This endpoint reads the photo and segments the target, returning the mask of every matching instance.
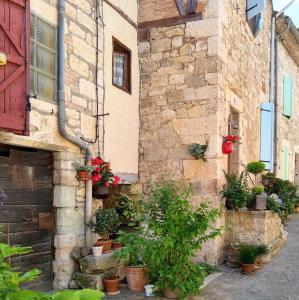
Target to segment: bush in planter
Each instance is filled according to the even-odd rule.
[[[248,172],[256,176],[259,174],[261,174],[265,169],[265,164],[263,162],[259,161],[253,161],[255,162],[251,162],[246,165],[246,168],[247,172]]]
[[[107,209],[99,208],[96,212],[93,220],[91,220],[88,224],[88,225],[92,230],[92,231],[100,236],[103,241],[104,251],[109,251],[111,248],[112,242],[113,241],[109,238],[118,231],[120,225],[119,216],[115,209],[111,208]]]
[[[225,172],[224,172],[227,183],[224,186],[222,192],[223,197],[226,199],[226,207],[229,209],[234,210],[238,210],[245,207],[250,200],[251,198],[251,194],[248,188],[247,182],[246,179],[246,175],[243,171],[240,176],[241,177],[237,177],[235,174],[229,175]]]
[[[192,259],[196,251],[200,250],[204,243],[220,234],[220,229],[212,227],[211,223],[215,221],[220,212],[215,209],[211,209],[208,203],[203,203],[198,207],[191,206],[189,202],[191,194],[190,187],[182,190],[173,182],[169,182],[152,186],[148,195],[144,196],[146,217],[145,215],[147,232],[144,244],[143,259],[149,267],[149,272],[151,276],[155,281],[155,285],[160,292],[167,289],[177,293],[182,300],[188,295],[198,293],[206,275],[204,268],[200,265],[193,264]]]
[[[138,223],[141,210],[141,208],[139,204],[139,201],[133,199],[129,196],[125,194],[119,194],[117,197],[117,202],[116,209],[120,216],[122,223],[126,223],[133,226],[137,224]]]

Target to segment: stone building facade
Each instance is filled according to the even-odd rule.
[[[138,168],[138,136],[139,76],[137,42],[137,1],[130,1],[131,4],[127,6],[116,0],[95,1],[91,0],[65,0],[65,69],[65,83],[66,130],[70,135],[83,139],[88,144],[93,155],[101,154],[104,159],[111,161],[111,166],[114,172],[120,175],[122,182],[133,182],[137,180]],[[54,86],[52,91],[48,89],[49,85],[43,90],[44,96],[40,94],[43,82],[38,83],[39,87],[34,91],[31,83],[31,107],[28,136],[23,136],[0,130],[0,145],[7,148],[16,147],[22,151],[27,151],[43,150],[51,153],[53,160],[53,193],[52,197],[54,226],[53,231],[55,235],[53,248],[55,253],[47,249],[54,275],[54,288],[63,289],[67,288],[73,274],[75,266],[74,261],[70,258],[70,253],[74,246],[82,246],[86,245],[85,230],[85,213],[86,196],[85,183],[77,180],[73,162],[85,162],[85,151],[63,138],[58,129],[58,107],[56,99],[56,74],[53,70]],[[40,39],[56,35],[58,20],[58,0],[31,0],[30,4],[31,22],[31,44],[36,43],[34,32],[45,34]],[[112,58],[113,52],[111,48],[113,36],[117,37],[131,52],[130,60],[131,74],[130,82],[132,86],[130,93],[125,93],[112,85]],[[54,71],[57,67],[57,45],[55,40],[52,52],[55,56],[54,63],[51,67]],[[123,31],[128,33],[123,42],[119,33]],[[131,131],[131,139],[124,140],[124,136],[128,137],[126,131]],[[47,31],[47,27],[53,29],[54,34]],[[43,56],[45,65],[50,64]],[[93,205],[98,206],[98,202],[94,200]],[[45,93],[54,97],[44,97]],[[109,112],[109,116],[101,116]],[[33,181],[37,175],[33,174]],[[35,71],[32,65],[31,72]],[[23,209],[34,209],[27,207]]]
[[[246,18],[246,1],[199,1],[196,13],[181,17],[174,1],[168,0],[160,4],[157,12],[155,1],[141,0],[139,8],[139,47],[141,71],[140,126],[140,179],[143,184],[149,177],[156,181],[162,174],[173,180],[191,182],[194,192],[193,202],[197,203],[203,199],[209,199],[219,208],[223,202],[220,193],[224,180],[223,170],[239,173],[248,161],[259,160],[260,130],[260,108],[262,102],[268,102],[270,53],[270,24],[273,4],[267,0],[261,15],[264,24],[255,37]],[[223,241],[220,237],[206,245],[198,257],[210,263],[215,263],[221,259]],[[234,154],[230,159],[221,152],[223,137],[230,133],[238,134],[240,140]],[[207,141],[209,146],[206,154],[207,162],[196,160],[190,155],[188,148],[191,143],[205,144]],[[219,224],[224,224],[224,217],[219,219]]]
[[[277,68],[276,95],[276,126],[277,130],[276,139],[276,160],[275,164],[276,168],[276,174],[282,178],[289,180],[299,186],[299,134],[298,136],[299,113],[297,108],[299,104],[299,32],[296,28],[291,19],[285,16],[281,16],[277,21],[276,27],[277,41]],[[286,106],[288,100],[290,100],[291,108],[290,114],[285,112]],[[289,88],[291,93],[290,99],[288,99],[288,81],[290,84]]]

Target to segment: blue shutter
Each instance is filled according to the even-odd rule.
[[[289,149],[287,147],[283,147],[281,159],[281,178],[284,180],[288,180],[289,178]]]
[[[284,75],[283,82],[283,91],[284,95],[283,100],[284,98],[283,109],[283,114],[286,116],[290,117],[292,116],[293,96],[293,87],[292,78],[286,75]]]
[[[274,105],[271,103],[262,103],[261,108],[260,132],[260,160],[265,163],[267,171],[268,170],[272,170],[273,168],[273,135],[274,113]]]
[[[246,9],[247,15],[247,19],[249,20],[253,18],[259,14],[264,10],[265,4],[265,0],[247,0],[247,5]]]

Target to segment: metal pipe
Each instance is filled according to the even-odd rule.
[[[87,143],[85,143],[82,139],[73,136],[67,132],[66,127],[65,95],[64,87],[64,83],[65,51],[65,43],[64,38],[65,30],[64,26],[65,10],[65,0],[58,0],[57,9],[58,7],[58,18],[57,41],[58,47],[57,51],[58,57],[57,80],[57,92],[58,114],[58,126],[60,134],[67,140],[71,142],[80,148],[86,151],[86,163],[89,162],[92,155]],[[89,221],[92,216],[92,184],[90,180],[86,184],[86,190],[85,213],[85,223]],[[85,224],[85,241],[86,245],[89,246],[91,245],[91,232]]]

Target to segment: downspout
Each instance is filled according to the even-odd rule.
[[[64,26],[65,16],[65,0],[58,0],[58,18],[57,41],[58,47],[57,51],[58,57],[57,80],[57,92],[58,114],[58,126],[60,134],[67,140],[79,147],[81,149],[85,150],[86,154],[86,164],[90,161],[92,154],[87,144],[81,139],[73,136],[68,133],[66,129],[66,117],[65,102],[64,79],[65,75],[64,71],[65,63],[65,43],[64,38],[65,30]],[[86,226],[87,222],[91,219],[92,215],[92,184],[91,180],[86,182],[85,209],[85,242],[86,246],[91,246],[91,233],[90,229]]]

